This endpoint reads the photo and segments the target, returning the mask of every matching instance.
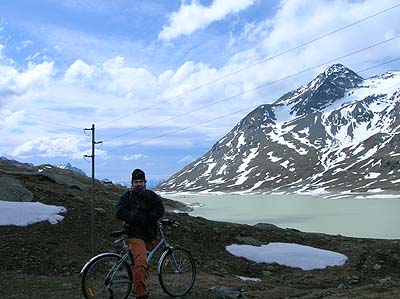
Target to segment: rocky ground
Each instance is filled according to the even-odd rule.
[[[164,216],[177,220],[182,226],[166,231],[169,240],[189,249],[195,258],[198,274],[194,290],[185,298],[360,298],[380,299],[385,298],[400,298],[400,240],[383,240],[354,238],[302,232],[291,229],[282,229],[272,225],[264,224],[252,226],[210,221],[185,214],[171,213],[178,208],[172,201],[165,200],[169,212]],[[37,223],[26,227],[0,226],[1,244],[0,242],[1,278],[0,298],[82,298],[79,285],[81,268],[91,256],[91,241],[90,194],[89,190],[62,180],[63,171],[52,177],[24,172],[12,172],[0,168],[0,177],[13,177],[32,193],[32,200],[54,205],[60,205],[68,208],[64,220],[55,226],[45,222]],[[225,250],[225,246],[235,243],[257,245],[270,242],[282,242],[297,243],[342,253],[350,258],[343,267],[333,267],[321,270],[304,271],[275,264],[254,263],[231,255]],[[114,246],[108,232],[120,228],[121,223],[114,218],[114,204],[119,195],[123,191],[121,187],[97,183],[95,196],[96,252],[109,251],[119,251]],[[154,269],[150,289],[153,298],[168,298],[158,286]],[[238,276],[261,278],[261,282],[241,281]]]

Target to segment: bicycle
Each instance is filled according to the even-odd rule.
[[[128,298],[131,292],[133,281],[132,267],[134,263],[133,258],[126,241],[128,239],[126,230],[111,232],[110,237],[124,236],[114,241],[115,244],[123,242],[123,248],[121,254],[109,252],[99,254],[89,260],[83,267],[81,271],[82,276],[81,281],[81,287],[83,294],[86,299],[106,299],[124,299]],[[179,297],[188,294],[194,285],[196,274],[195,264],[190,252],[182,248],[176,248],[167,241],[164,234],[163,228],[170,225],[178,227],[178,223],[171,219],[158,220],[158,228],[161,239],[154,249],[147,252],[147,261],[149,265],[156,252],[163,248],[164,250],[159,259],[157,269],[158,279],[161,287],[166,294],[172,297]]]

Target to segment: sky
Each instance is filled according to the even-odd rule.
[[[96,141],[104,141],[96,146],[96,178],[127,183],[134,168],[143,168],[150,180],[166,179],[203,155],[255,107],[275,100],[287,92],[306,84],[333,63],[341,63],[365,77],[381,74],[389,70],[399,70],[400,36],[400,1],[388,0],[281,0],[254,0],[142,1],[122,0],[108,1],[44,0],[40,2],[17,0],[12,1],[0,0],[0,156],[37,165],[42,163],[59,164],[70,163],[91,175],[91,162],[82,156],[91,154],[91,132],[82,130],[94,124]],[[346,55],[364,49],[357,54]]]

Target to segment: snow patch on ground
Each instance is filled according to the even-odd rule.
[[[380,174],[381,173],[371,172],[369,173],[364,177],[367,179],[373,179],[377,178]]]
[[[239,148],[244,145],[246,145],[246,143],[245,139],[244,134],[241,134],[238,139],[238,142],[236,147]]]
[[[276,157],[273,155],[273,151],[271,151],[267,153],[268,159],[272,162],[277,162],[281,160],[282,160],[282,158]]]
[[[287,160],[285,161],[279,165],[283,166],[281,167],[287,168],[290,162]]]
[[[201,176],[205,177],[203,176],[208,176],[211,172],[213,169],[217,164],[216,162],[212,162],[214,163],[210,163],[208,166],[208,170],[207,168],[206,172]]]
[[[323,269],[330,266],[343,266],[349,258],[342,254],[335,252],[302,245],[293,243],[269,243],[269,244],[258,247],[257,246],[233,244],[226,247],[226,250],[231,254],[240,257],[259,263],[276,263],[290,267],[299,268],[304,270]]]
[[[244,281],[250,281],[257,282],[261,282],[261,279],[259,278],[254,278],[239,276],[237,276],[238,278]]]
[[[244,172],[247,168],[252,159],[253,159],[257,156],[258,152],[258,148],[254,148],[250,149],[250,152],[247,157],[242,160],[243,163],[239,166],[238,171],[238,173]]]
[[[26,226],[38,222],[47,221],[52,224],[56,224],[60,221],[64,219],[64,217],[57,214],[61,213],[65,213],[67,209],[61,206],[56,206],[48,205],[38,202],[18,202],[0,201],[0,226],[10,225],[21,226]]]

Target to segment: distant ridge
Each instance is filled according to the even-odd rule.
[[[30,163],[23,163],[12,159],[8,159],[8,158],[2,156],[1,158],[0,156],[0,162],[6,164],[14,165],[18,166],[33,167],[34,165]]]
[[[65,164],[67,165],[56,165],[56,167],[63,169],[65,169],[77,172],[81,174],[86,175],[86,173],[82,170],[78,168],[73,166],[69,163]]]

